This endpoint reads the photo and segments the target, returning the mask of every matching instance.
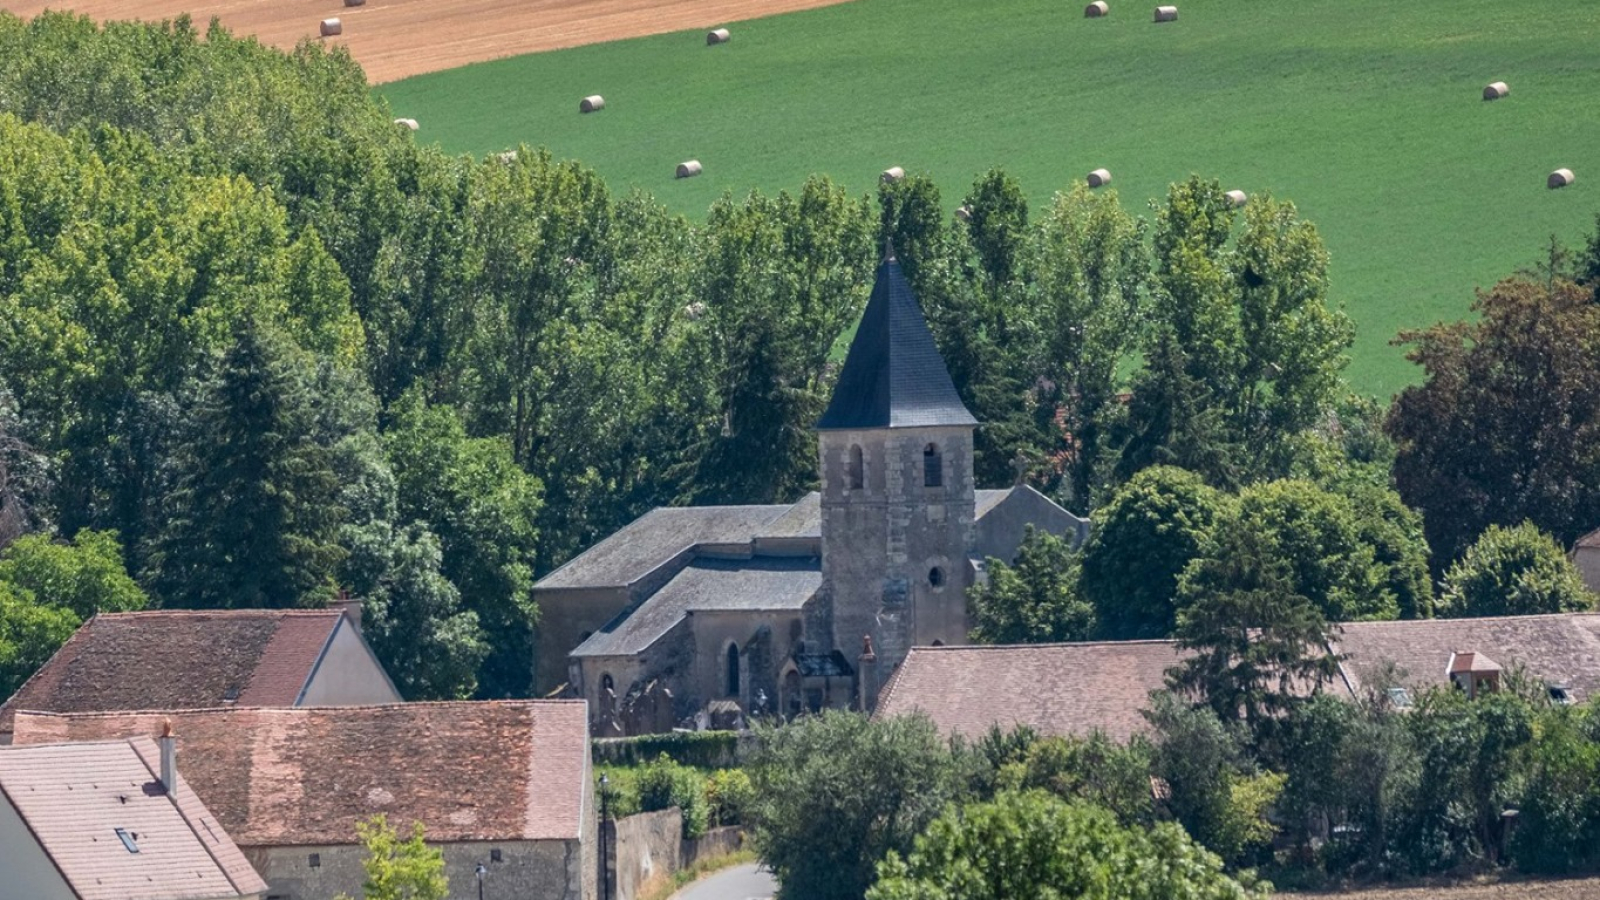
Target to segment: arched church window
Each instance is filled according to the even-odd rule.
[[[739,651],[737,645],[729,644],[727,652],[726,696],[737,697],[740,692],[740,668]]]
[[[929,584],[936,588],[944,586],[945,576],[941,567],[935,566],[930,569],[928,576]]]
[[[861,490],[864,486],[864,456],[862,448],[858,445],[852,445],[849,452],[848,469],[849,486],[851,490]]]
[[[602,674],[600,684],[601,694],[605,695],[614,691],[614,678],[608,673]]]
[[[923,470],[925,487],[942,487],[942,459],[939,449],[936,444],[930,443],[925,446],[923,453]]]

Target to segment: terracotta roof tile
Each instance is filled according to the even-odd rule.
[[[0,735],[9,731],[14,712],[23,709],[62,712],[208,708],[231,702],[261,706],[290,706],[296,702],[343,613],[333,610],[155,611],[98,615],[82,626],[51,660],[0,708]]]
[[[131,740],[0,748],[0,788],[81,900],[213,900],[263,893],[267,887],[180,775],[175,796],[169,796],[159,784],[159,753],[154,741],[142,736]],[[126,831],[139,852],[129,852],[115,830]]]
[[[1045,734],[1087,734],[1097,729],[1120,741],[1146,728],[1142,715],[1150,692],[1165,687],[1165,671],[1179,660],[1175,645],[1168,640],[996,646],[914,647],[879,699],[878,718],[922,711],[944,731],[976,739],[998,724],[1003,730],[1024,723]]]
[[[1582,703],[1600,691],[1600,614],[1575,614],[1353,623],[1344,624],[1336,648],[1348,657],[1343,667],[1356,685],[1370,679],[1390,663],[1399,671],[1406,686],[1419,690],[1448,684],[1447,670],[1455,653],[1486,656],[1507,669],[1523,669],[1529,676],[1568,688],[1575,702]]]
[[[165,713],[17,714],[16,744],[156,734],[168,718],[177,737],[178,762],[198,794],[242,847],[354,843],[356,823],[381,811],[397,822],[422,821],[431,840],[450,841],[566,839],[581,836],[589,759],[586,705],[581,701],[500,701],[400,704],[387,706],[277,709],[238,708]]]

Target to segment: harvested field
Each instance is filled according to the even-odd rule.
[[[1514,881],[1494,884],[1374,890],[1326,894],[1280,894],[1286,900],[1600,900],[1600,879],[1589,878],[1557,881]]]
[[[26,18],[48,9],[68,9],[101,21],[109,19],[159,21],[187,12],[199,26],[216,17],[236,33],[255,35],[265,43],[288,49],[304,38],[347,46],[374,84],[510,56],[675,31],[718,26],[735,21],[831,5],[843,0],[371,0],[361,7],[345,8],[340,0],[27,0],[3,3],[0,8]],[[319,22],[334,15],[343,20],[342,36],[318,39]]]

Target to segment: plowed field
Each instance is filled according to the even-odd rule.
[[[236,33],[254,35],[267,44],[288,48],[307,37],[346,45],[374,84],[502,57],[721,24],[787,12],[831,5],[842,0],[371,0],[361,7],[344,8],[340,0],[30,0],[0,3],[0,8],[27,18],[45,9],[67,9],[101,19],[159,21],[187,12],[200,26],[216,17]],[[324,39],[317,37],[321,19],[339,17],[344,34]]]

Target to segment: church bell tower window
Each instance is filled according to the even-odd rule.
[[[941,487],[943,483],[942,474],[942,460],[938,445],[929,442],[923,450],[923,470],[925,487]]]
[[[862,490],[864,486],[864,456],[862,448],[858,445],[852,445],[849,451],[848,470],[849,489],[854,490]]]
[[[729,644],[727,651],[727,661],[726,696],[733,697],[739,696],[740,690],[740,668],[739,651],[737,645]]]

